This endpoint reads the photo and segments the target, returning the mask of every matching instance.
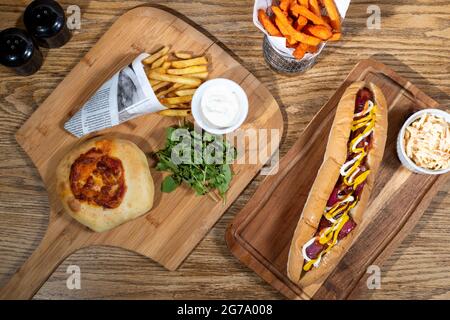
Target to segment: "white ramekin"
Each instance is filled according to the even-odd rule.
[[[239,128],[244,122],[247,117],[249,105],[247,95],[240,85],[233,81],[228,79],[220,78],[209,80],[203,83],[195,92],[191,102],[192,114],[196,123],[203,129],[208,132],[214,134],[224,134],[232,132]],[[231,126],[223,128],[216,127],[211,125],[203,118],[201,110],[201,100],[203,96],[204,91],[208,88],[215,85],[224,86],[228,88],[228,89],[236,94],[238,98],[240,106],[240,110],[239,115],[235,123]]]
[[[416,173],[422,174],[437,175],[446,173],[450,172],[450,168],[439,170],[432,170],[420,167],[413,162],[406,154],[403,141],[406,129],[409,125],[420,117],[424,114],[429,114],[441,117],[450,123],[450,114],[442,110],[436,109],[424,109],[413,114],[409,117],[403,125],[398,135],[397,142],[397,153],[400,160],[403,166],[412,171]]]

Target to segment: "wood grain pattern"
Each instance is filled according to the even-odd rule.
[[[166,139],[166,127],[177,123],[177,119],[155,115],[149,115],[137,118],[115,127],[95,133],[80,140],[64,130],[63,125],[106,80],[142,52],[153,52],[165,45],[170,45],[173,51],[189,51],[195,54],[205,54],[209,61],[210,78],[224,77],[239,83],[248,96],[249,104],[248,116],[241,128],[256,130],[278,130],[279,138],[266,136],[267,145],[261,144],[258,151],[271,154],[277,150],[283,127],[282,116],[277,103],[266,88],[251,74],[213,41],[182,20],[164,10],[151,7],[138,7],[124,14],[112,26],[17,132],[16,139],[36,166],[47,188],[51,205],[49,224],[45,237],[37,249],[0,292],[0,298],[17,299],[31,298],[48,278],[55,268],[70,254],[81,248],[94,245],[115,246],[139,253],[161,264],[169,270],[176,270],[182,262],[264,165],[267,160],[241,164],[239,157],[233,167],[235,175],[227,193],[227,202],[215,201],[207,196],[199,197],[189,188],[181,187],[169,194],[164,194],[156,187],[156,199],[152,209],[149,213],[106,232],[97,233],[87,228],[65,214],[57,197],[55,169],[69,150],[79,143],[99,134],[109,134],[134,141],[146,154],[162,148]],[[153,170],[155,186],[161,186],[162,174]],[[247,157],[252,146],[247,143],[240,157]]]
[[[356,286],[361,295],[367,289],[365,273],[368,267],[374,264],[381,267],[383,263],[414,227],[438,190],[448,179],[450,175],[432,176],[415,175],[403,168],[396,155],[396,144],[398,132],[405,120],[412,112],[425,108],[438,108],[439,104],[421,91],[411,83],[400,77],[384,65],[372,60],[363,60],[353,69],[337,91],[317,114],[287,154],[281,161],[277,174],[267,178],[228,228],[226,235],[227,243],[235,256],[288,298],[295,299],[346,299],[351,295],[356,300],[359,296],[353,292]],[[362,221],[352,233],[354,244],[344,253],[333,271],[320,282],[306,285],[300,281],[299,285],[294,285],[287,277],[287,267],[288,254],[295,228],[324,156],[326,144],[337,107],[343,93],[351,83],[362,80],[368,83],[372,82],[382,90],[385,96],[389,110],[389,125],[385,151],[369,202],[364,212]]]
[[[243,65],[267,86],[284,110],[285,131],[280,155],[286,154],[310,120],[335,91],[347,74],[359,60],[373,56],[412,82],[443,106],[450,105],[450,81],[448,77],[450,58],[450,50],[446,44],[450,38],[449,24],[450,6],[446,0],[422,0],[377,1],[382,13],[382,27],[379,31],[366,29],[367,7],[375,2],[353,0],[344,23],[344,40],[327,46],[315,66],[304,75],[289,77],[276,74],[265,65],[261,50],[262,35],[253,25],[251,19],[253,0],[204,0],[193,2],[181,0],[162,1],[60,0],[64,7],[75,4],[81,7],[82,25],[68,44],[62,48],[43,52],[46,58],[43,68],[36,74],[27,78],[19,77],[0,66],[0,286],[4,285],[12,274],[34,250],[43,236],[48,223],[49,201],[42,181],[32,163],[15,141],[14,134],[120,15],[137,5],[160,4],[175,10],[191,19],[225,45]],[[40,299],[103,298],[192,298],[279,299],[281,295],[233,257],[226,247],[224,238],[225,228],[254,192],[263,178],[257,176],[177,271],[170,273],[157,264],[140,255],[119,249],[100,247],[82,249],[67,258],[56,270],[34,298]],[[450,235],[449,230],[450,184],[446,183],[440,190],[412,232],[393,253],[382,268],[382,289],[362,293],[361,298],[384,299],[450,299]],[[0,0],[0,28],[10,27],[16,23],[29,0]],[[82,272],[82,290],[68,290],[65,283],[67,277],[66,270],[69,265],[79,265]]]

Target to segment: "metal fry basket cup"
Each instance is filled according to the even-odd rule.
[[[282,73],[291,74],[300,73],[304,72],[308,70],[315,64],[320,51],[313,55],[309,55],[300,60],[298,60],[292,57],[288,57],[282,54],[275,49],[271,44],[265,34],[263,41],[263,52],[264,58],[267,64],[273,69],[278,72]]]

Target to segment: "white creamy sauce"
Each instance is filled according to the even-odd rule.
[[[361,158],[362,153],[360,154],[359,154],[355,157],[347,162],[341,167],[340,171],[340,175],[344,177],[346,176],[351,168],[352,165]]]
[[[355,200],[353,196],[350,195],[348,196],[344,199],[341,201],[341,205],[342,204],[349,202],[353,202]]]
[[[355,150],[357,147],[357,146],[361,141],[362,140],[367,137],[372,133],[373,129],[371,130],[370,130],[365,134],[360,136],[354,143],[351,147],[353,152],[355,152]],[[367,126],[370,124],[365,125]]]
[[[374,103],[373,102],[369,100],[368,103],[368,109],[355,114],[354,116],[355,118],[358,117],[364,116],[369,114],[372,110],[374,106]]]
[[[221,128],[226,128],[231,126],[236,123],[240,110],[240,103],[237,94],[224,86],[213,86],[208,88],[207,88],[203,94],[201,101],[201,111],[205,119],[214,126]]]
[[[338,221],[332,218],[328,219],[327,217],[326,219],[333,224],[337,222]]]
[[[311,239],[307,242],[306,242],[302,248],[302,254],[305,260],[307,261],[311,261],[312,259],[309,258],[306,253],[306,249],[317,239],[315,237]]]
[[[348,178],[348,183],[352,184],[354,180],[354,179],[359,172],[360,172],[360,168],[358,168],[360,167],[356,168],[355,172]]]

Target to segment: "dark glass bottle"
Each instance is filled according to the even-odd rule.
[[[55,0],[36,0],[27,6],[24,15],[24,23],[28,31],[38,44],[40,46],[48,48],[54,48],[61,47],[71,39],[71,33],[66,24],[66,17],[63,9]]]
[[[2,65],[14,69],[18,74],[25,75],[31,75],[39,70],[43,61],[43,56],[39,49],[29,34],[24,30],[17,28],[9,28],[0,32],[0,61]]]

